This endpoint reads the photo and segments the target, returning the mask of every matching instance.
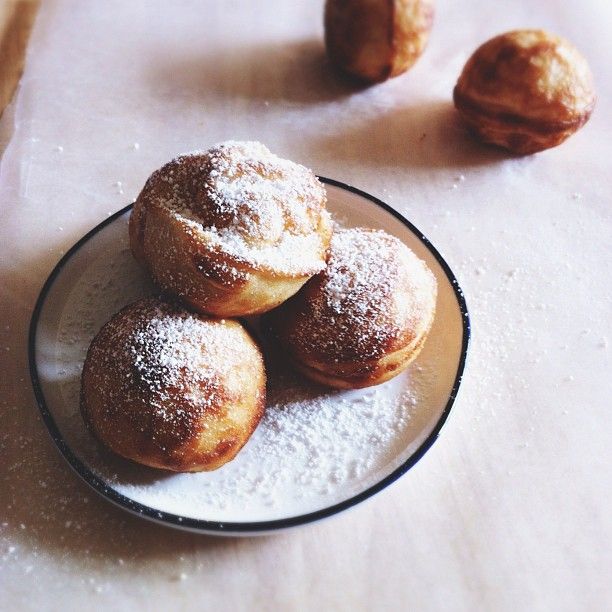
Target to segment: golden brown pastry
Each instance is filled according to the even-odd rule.
[[[298,370],[316,382],[338,388],[361,388],[381,383],[402,372],[420,352],[433,321],[436,303],[437,286],[435,278],[424,262],[399,240],[382,231],[363,229],[335,230],[331,243],[327,268],[308,282],[298,294],[266,316],[266,324],[276,336]]]
[[[474,133],[485,142],[498,145],[518,154],[529,154],[559,145],[586,123],[592,113],[595,102],[592,75],[586,60],[568,41],[541,30],[520,30],[503,34],[490,40],[477,49],[466,64],[454,90],[455,106]]]
[[[327,0],[325,7],[325,39],[328,56],[333,63],[346,72],[368,82],[379,82],[398,75],[409,69],[421,55],[427,43],[433,19],[433,0]]]
[[[138,301],[120,311],[101,330],[90,345],[82,374],[81,395],[81,412],[91,431],[103,444],[121,456],[152,467],[181,472],[192,472],[217,469],[234,457],[250,437],[262,417],[265,403],[265,374],[262,356],[255,342],[238,322],[193,314],[176,305],[151,298]]]
[[[221,316],[240,316],[268,311],[297,292],[306,281],[323,268],[331,231],[331,223],[326,208],[326,191],[311,171],[302,166],[275,156],[262,144],[254,142],[225,142],[207,151],[181,155],[152,174],[136,201],[130,220],[130,243],[135,257],[147,267],[156,283],[164,290],[180,298],[198,311]]]

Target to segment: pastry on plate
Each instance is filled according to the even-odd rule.
[[[433,322],[436,306],[437,284],[434,276],[425,263],[398,239],[382,231],[358,228],[336,230],[332,238],[327,268],[308,282],[298,294],[266,316],[265,325],[270,328],[296,368],[309,378],[321,384],[339,388],[361,388],[382,383],[403,371],[419,354]]]
[[[190,313],[177,305],[148,297],[129,305],[113,317],[94,338],[87,353],[81,381],[81,412],[90,430],[104,445],[123,457],[152,467],[181,472],[192,472],[217,469],[233,458],[247,441],[264,413],[266,380],[262,356],[256,344],[239,322]]]
[[[325,38],[327,53],[332,63],[344,71],[366,82],[379,82],[398,75],[409,69],[421,55],[427,43],[432,25],[434,9],[432,0],[327,0],[325,7]]]
[[[455,106],[471,130],[483,141],[503,147],[517,154],[529,154],[559,145],[586,123],[590,117],[595,105],[595,96],[592,75],[586,60],[573,45],[563,39],[541,30],[517,30],[500,35],[485,43],[475,51],[466,64],[454,90]]]
[[[179,298],[196,310],[218,316],[239,316],[264,312],[273,308],[297,292],[308,279],[323,269],[331,232],[330,217],[326,210],[326,193],[323,186],[311,171],[300,165],[276,156],[260,143],[231,141],[216,146],[207,151],[181,155],[152,174],[136,201],[130,219],[130,243],[134,255],[150,272],[154,280],[162,290]]]

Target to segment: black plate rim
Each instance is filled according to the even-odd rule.
[[[460,387],[466,362],[470,338],[470,319],[464,294],[454,274],[442,256],[425,235],[401,214],[385,202],[355,187],[330,178],[318,176],[323,183],[348,191],[372,202],[393,216],[410,230],[430,252],[444,271],[454,291],[462,317],[463,330],[461,351],[456,376],[446,405],[435,427],[412,455],[396,469],[379,481],[356,495],[334,505],[312,512],[282,519],[248,522],[225,522],[196,519],[160,511],[135,501],[107,486],[105,482],[91,471],[73,452],[63,437],[46,403],[39,376],[35,355],[38,322],[47,296],[56,278],[75,252],[79,250],[90,238],[130,210],[133,203],[116,212],[90,230],[67,251],[56,265],[43,285],[34,307],[29,326],[28,343],[29,370],[35,396],[42,419],[53,441],[61,454],[75,472],[101,496],[127,511],[158,523],[200,533],[217,534],[254,534],[290,528],[327,518],[355,506],[383,490],[402,476],[420,460],[437,439],[450,414]]]

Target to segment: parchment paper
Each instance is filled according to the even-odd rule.
[[[434,30],[426,53],[410,73],[374,88],[357,90],[331,71],[322,56],[322,2],[224,0],[151,2],[49,0],[43,3],[30,44],[26,69],[15,104],[2,116],[0,133],[7,144],[0,166],[1,397],[0,402],[0,606],[9,609],[124,609],[267,609],[572,610],[603,609],[611,605],[612,478],[610,410],[611,296],[612,83],[610,75],[612,5],[605,0],[574,3],[518,0],[506,2],[439,0]],[[223,541],[177,533],[129,517],[88,491],[61,461],[43,428],[30,390],[26,357],[26,332],[31,309],[43,281],[62,253],[95,224],[133,199],[151,172],[174,155],[229,139],[259,139],[277,153],[312,167],[317,173],[350,183],[391,203],[421,229],[443,253],[464,286],[473,321],[473,346],[457,406],[438,443],[406,477],[365,505],[322,524],[262,540]],[[570,38],[591,61],[600,97],[594,117],[581,132],[557,149],[517,160],[472,142],[458,122],[450,102],[452,87],[468,55],[490,36],[515,27],[543,27]]]

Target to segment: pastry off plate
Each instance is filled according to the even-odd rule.
[[[103,221],[69,250],[52,272],[37,301],[30,326],[29,351],[32,381],[42,417],[57,447],[74,470],[99,494],[132,513],[171,526],[208,534],[251,535],[291,527],[321,519],[351,507],[385,488],[411,468],[433,444],[449,415],[461,381],[469,340],[469,319],[463,294],[450,268],[428,240],[402,216],[375,197],[331,179],[321,178],[328,191],[328,209],[342,226],[380,228],[398,237],[426,262],[439,282],[435,321],[423,350],[407,371],[383,385],[362,390],[340,391],[317,386],[291,371],[274,350],[267,351],[269,387],[266,414],[250,440],[234,460],[214,472],[174,474],[148,468],[117,457],[99,445],[86,429],[79,411],[80,376],[88,345],[101,326],[119,309],[138,298],[154,293],[154,288],[130,254],[127,228],[131,205]]]

